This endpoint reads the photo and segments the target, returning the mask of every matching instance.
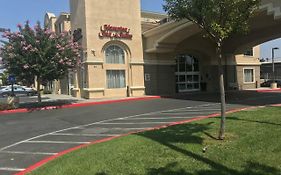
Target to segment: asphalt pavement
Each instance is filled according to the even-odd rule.
[[[6,175],[14,174],[23,170],[37,162],[47,157],[54,155],[64,150],[83,144],[109,137],[163,125],[173,122],[181,121],[220,112],[220,104],[218,103],[216,95],[206,98],[206,95],[198,94],[196,95],[191,95],[169,98],[117,103],[76,108],[45,111],[36,111],[29,113],[2,115],[0,117],[0,174]],[[271,103],[281,103],[281,97],[279,93],[274,94],[263,94],[258,96],[254,94],[229,95],[227,108],[228,110],[235,109],[247,106],[259,105],[270,99]]]

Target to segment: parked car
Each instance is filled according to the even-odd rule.
[[[267,81],[266,81],[262,83],[261,82],[261,87],[270,87],[271,85],[274,81],[273,80],[269,80]],[[277,82],[277,87],[281,87],[281,80],[275,80],[276,84]]]
[[[37,91],[31,88],[25,88],[21,86],[17,85],[15,85],[14,88],[14,94],[17,95],[23,95],[32,96],[36,94],[37,92]],[[2,97],[7,96],[8,96],[12,95],[12,86],[7,86],[7,87],[0,89],[0,94]]]

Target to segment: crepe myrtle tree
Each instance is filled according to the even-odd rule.
[[[192,22],[200,27],[204,31],[206,36],[211,39],[214,43],[216,47],[216,55],[218,59],[219,66],[219,82],[221,101],[221,121],[219,135],[219,139],[223,140],[225,136],[225,123],[226,105],[225,98],[224,79],[222,63],[223,55],[223,50],[225,41],[231,37],[236,34],[246,34],[249,30],[249,19],[254,15],[260,4],[260,0],[165,0],[165,4],[163,7],[170,17],[175,20],[181,20],[186,19]]]
[[[3,34],[3,37],[6,38],[0,52],[3,62],[9,73],[14,75],[18,80],[23,81],[32,82],[35,78],[37,82],[38,102],[41,102],[40,86],[45,83],[50,81],[62,79],[66,75],[69,70],[74,69],[79,65],[80,58],[80,48],[78,43],[72,41],[71,36],[66,32],[59,34],[54,33],[46,28],[41,27],[40,23],[37,23],[34,28],[31,28],[28,21],[27,21],[24,26],[20,25],[17,26],[19,30],[18,32],[10,32],[8,31]]]

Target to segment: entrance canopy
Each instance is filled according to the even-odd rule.
[[[250,31],[247,35],[241,36],[242,35],[236,36],[226,41],[226,46],[223,50],[227,53],[237,53],[235,54],[243,53],[247,49],[268,41],[279,38],[281,37],[281,0],[262,0],[261,6],[257,15],[251,19],[250,24]],[[144,33],[144,49],[146,53],[167,53],[172,52],[176,49],[177,45],[191,37],[197,36],[202,38],[202,35],[198,35],[203,32],[198,26],[187,20],[183,20],[179,22],[172,21],[168,22],[150,30]],[[206,40],[207,43],[211,41]]]

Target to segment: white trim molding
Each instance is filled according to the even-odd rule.
[[[106,90],[103,88],[85,88],[82,90],[90,92],[101,92]]]
[[[72,88],[71,90],[75,91],[79,91],[81,89],[77,88]]]
[[[243,84],[252,84],[256,82],[255,72],[255,68],[253,67],[244,67],[243,70]],[[253,81],[251,82],[246,82],[245,79],[245,70],[253,70],[253,76],[252,74],[253,78]]]
[[[89,60],[86,61],[81,64],[104,64],[104,61],[102,60],[93,60],[89,61],[91,60],[87,61]]]
[[[143,86],[134,86],[129,88],[132,90],[142,90],[146,88]]]
[[[176,61],[174,60],[160,60],[154,59],[156,60],[145,59],[144,62],[145,65],[176,65]]]
[[[144,65],[145,64],[144,61],[131,61],[130,64],[133,65]]]
[[[261,65],[260,61],[259,63],[236,63],[237,66],[260,66]]]

